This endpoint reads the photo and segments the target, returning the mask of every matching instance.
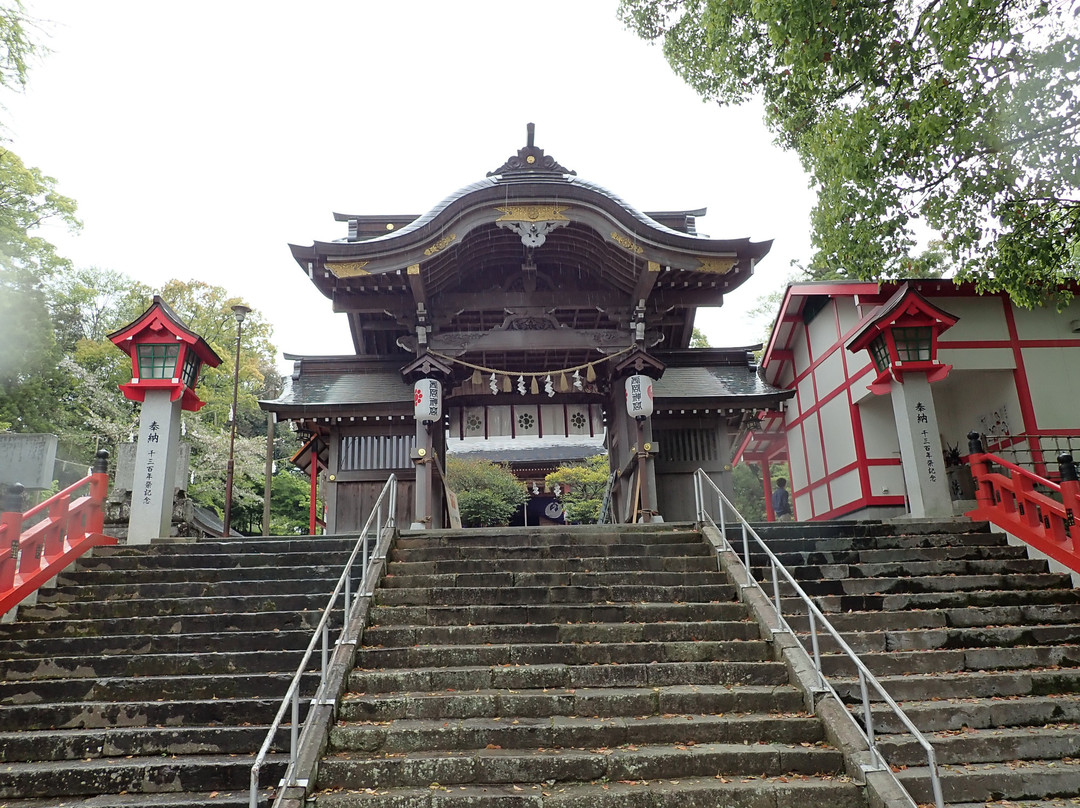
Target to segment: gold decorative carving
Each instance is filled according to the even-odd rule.
[[[457,238],[456,234],[452,233],[440,239],[424,251],[425,256],[430,256],[443,250],[455,241]]]
[[[344,278],[370,275],[371,273],[363,268],[371,262],[369,261],[361,261],[357,262],[328,263],[326,266],[337,278]]]
[[[730,257],[728,258],[717,258],[700,260],[700,266],[697,271],[722,275],[728,273],[738,264],[738,257]]]
[[[611,236],[612,240],[625,249],[634,253],[640,255],[644,252],[644,248],[642,246],[635,244],[633,240],[626,236],[615,231],[612,231]]]
[[[508,206],[495,208],[503,214],[495,222],[527,222],[550,221],[570,221],[563,213],[568,207],[557,205],[526,205],[522,206]]]
[[[420,264],[414,264],[407,267],[407,275],[420,275]]]
[[[653,273],[658,273],[660,270],[660,266],[658,262],[649,261],[647,265],[648,272]]]

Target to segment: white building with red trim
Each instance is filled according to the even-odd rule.
[[[744,435],[736,459],[763,464],[767,507],[771,485],[768,462],[790,463],[791,497],[797,519],[810,520],[950,515],[970,508],[971,486],[958,456],[967,453],[967,433],[981,432],[990,451],[1005,451],[1045,476],[1055,477],[1057,452],[1080,448],[1080,304],[1075,301],[1063,310],[1018,308],[1005,294],[978,295],[973,288],[942,279],[881,283],[833,281],[794,284],[787,289],[760,366],[765,382],[796,393],[777,410],[759,412],[760,427]]]

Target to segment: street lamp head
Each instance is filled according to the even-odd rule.
[[[242,304],[232,305],[231,308],[238,323],[242,323],[246,317],[252,310],[252,309]]]

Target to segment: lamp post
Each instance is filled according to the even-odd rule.
[[[224,521],[223,537],[229,537],[232,505],[232,497],[234,474],[234,454],[236,430],[241,341],[243,320],[251,311],[250,307],[238,304],[231,307],[237,322],[237,332],[233,390],[232,413],[230,429],[230,439],[225,492]]]

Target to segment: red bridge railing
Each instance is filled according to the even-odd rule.
[[[1080,529],[1075,522],[1080,509],[1080,485],[1072,455],[1064,453],[1058,456],[1060,482],[1051,481],[993,454],[984,453],[978,433],[969,433],[969,463],[976,486],[977,508],[966,514],[973,519],[989,521],[1076,572],[1080,572]]]
[[[99,449],[90,475],[25,512],[19,511],[23,486],[13,486],[12,499],[4,502],[4,512],[0,513],[0,615],[4,615],[29,597],[73,562],[95,546],[116,544],[118,539],[104,535],[104,503],[108,486],[107,464],[108,452]]]

